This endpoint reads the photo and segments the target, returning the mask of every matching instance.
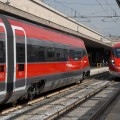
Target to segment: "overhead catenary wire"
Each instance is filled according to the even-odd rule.
[[[97,5],[99,4],[92,3],[88,3],[84,4],[86,3],[74,2],[66,2],[62,1],[59,3],[70,4],[75,5],[73,4],[78,5],[86,5],[84,6],[89,5]],[[43,0],[46,1],[54,2],[54,0]],[[104,5],[109,5],[107,4],[101,4]],[[112,5],[117,5],[115,4],[109,4]],[[57,0],[55,1],[58,2]]]
[[[105,12],[109,17],[110,15],[109,14],[104,8],[98,0],[96,0],[96,1]],[[120,27],[120,26],[114,19],[113,21],[116,25]]]
[[[76,10],[70,7],[68,7],[68,6],[63,4],[63,3],[56,0],[44,0],[44,2],[47,1],[54,2],[61,5],[66,9],[66,8],[70,10],[71,10],[71,14],[74,12],[74,16],[73,14],[72,17],[73,15],[75,19],[76,16],[84,16],[82,15]],[[89,21],[91,21],[90,18],[84,17],[86,18],[81,18],[81,20],[76,20],[79,22],[89,22],[90,25],[94,27],[92,28],[98,29],[98,27],[97,27],[93,24]],[[69,13],[68,17],[68,19],[71,15]],[[48,5],[49,5],[49,4],[48,3]],[[54,6],[53,5],[53,7],[54,7]]]
[[[120,25],[115,21],[120,19],[118,19],[120,15],[114,14],[118,12],[115,11],[120,9],[116,8],[114,11],[111,7],[111,10],[105,9],[108,8],[110,7],[108,6],[112,6],[116,7],[117,5],[116,6],[115,2],[113,2],[109,3],[104,1],[106,0],[96,0],[97,3],[87,2],[82,3],[78,1],[77,2],[73,1],[74,2],[68,1],[52,0],[44,0],[45,3],[49,3],[48,5],[54,2],[55,3],[57,3],[52,7],[56,6],[55,10],[56,9],[60,11],[65,13],[68,17],[69,18],[73,18],[77,21],[82,23],[83,22],[90,27],[94,27],[91,29],[97,30],[98,32],[99,28],[101,33],[101,27],[103,26],[98,26],[98,24],[94,24],[95,18],[97,21],[97,19],[102,21],[103,22],[112,22],[116,24],[115,26],[120,27]],[[84,5],[89,6],[87,5],[94,6],[99,6],[103,9],[100,11],[99,9],[96,11],[90,12],[92,13],[87,13],[83,15],[81,15],[81,11],[80,13],[76,8],[73,8],[72,5],[78,5],[76,4],[83,6],[81,5],[86,6]],[[112,9],[113,14],[110,14],[110,13]],[[59,7],[59,5],[63,6],[63,8]],[[107,32],[103,32],[107,34]],[[104,14],[106,13],[107,15]]]

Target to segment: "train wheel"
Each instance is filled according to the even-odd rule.
[[[80,82],[81,84],[84,79],[84,74],[83,72],[81,79],[80,78]]]
[[[83,79],[83,72],[80,76],[80,78],[79,78],[77,83],[82,83]]]
[[[12,106],[15,107],[17,106],[17,100],[16,100],[12,102]]]
[[[84,72],[83,75],[83,80],[90,76],[90,72],[88,71],[86,72]]]
[[[35,95],[35,89],[32,85],[28,90],[28,98],[30,101],[33,100],[33,99]]]

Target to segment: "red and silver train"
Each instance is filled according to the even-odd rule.
[[[24,20],[0,14],[0,103],[2,104],[12,102],[20,98],[28,98],[33,99],[34,95],[48,91],[60,87],[77,82],[83,77],[86,77],[90,75],[90,69],[88,57],[84,43],[81,39],[72,36],[65,33],[59,32],[43,26]]]
[[[118,44],[113,45],[113,47],[112,47],[110,56],[109,67],[110,74],[116,77],[120,77],[120,43],[116,43]]]

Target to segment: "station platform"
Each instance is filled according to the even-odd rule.
[[[120,120],[120,99],[115,106],[114,106],[112,110],[108,115],[105,120]]]
[[[112,109],[105,119],[106,120],[120,120],[120,98],[119,96],[118,101]],[[99,68],[91,68],[90,73],[91,71],[90,76],[104,72],[110,71],[109,70],[109,68],[107,67],[103,67]]]
[[[101,73],[109,71],[109,68],[108,67],[104,67],[96,68],[98,67],[94,67],[92,68],[91,68],[90,72],[90,76]]]

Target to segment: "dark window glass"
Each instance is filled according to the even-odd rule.
[[[114,48],[113,51],[114,56],[118,57],[119,59],[120,57],[120,48]]]
[[[68,59],[68,51],[65,49],[63,49],[62,52],[62,61],[67,61]]]
[[[0,63],[5,63],[5,42],[4,41],[0,41]]]
[[[55,51],[56,61],[67,61],[68,57],[68,53],[66,49],[64,49],[56,48]]]
[[[54,48],[48,48],[46,52],[47,52],[47,61],[55,61]]]
[[[41,62],[45,61],[45,47],[43,47],[35,45],[28,45],[27,48],[27,54],[28,54],[27,58],[28,62]]]
[[[24,63],[25,61],[25,36],[23,31],[15,29],[16,45],[16,62],[19,63]]]
[[[86,50],[83,50],[83,56],[87,55],[87,54]]]
[[[0,25],[0,32],[1,30],[0,35],[0,63],[5,63],[5,35],[4,30]]]
[[[57,49],[56,47],[55,51],[56,61],[61,61],[61,49]]]
[[[69,53],[69,60],[77,60],[81,59],[82,55],[81,51],[74,50],[70,50]]]
[[[28,62],[38,62],[38,53],[37,49],[38,51],[38,46],[32,45],[28,45],[27,50],[28,58],[27,56]]]
[[[45,47],[39,47],[38,50],[38,61],[42,62],[45,61],[46,61],[45,58]]]
[[[27,62],[32,62],[32,45],[27,45]]]
[[[32,48],[32,52],[31,57],[33,62],[39,62],[39,58],[38,54],[39,46],[35,45],[33,45]]]
[[[25,62],[25,44],[19,43],[17,43],[16,46],[16,52],[17,62],[21,63]]]
[[[70,60],[74,59],[74,52],[75,51],[71,50],[69,52],[69,58]]]
[[[80,51],[74,51],[74,60],[78,60],[81,59],[82,55]]]

